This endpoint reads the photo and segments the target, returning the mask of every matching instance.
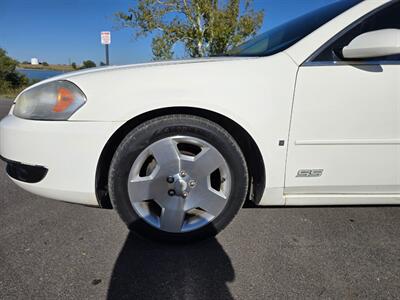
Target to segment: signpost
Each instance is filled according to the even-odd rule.
[[[102,31],[101,34],[101,44],[105,45],[106,64],[107,65],[109,65],[109,45],[111,42],[111,35],[110,31]]]

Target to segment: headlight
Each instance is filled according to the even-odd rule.
[[[18,117],[26,119],[45,120],[66,120],[86,102],[86,98],[82,91],[74,84],[68,81],[60,80],[43,84],[33,88],[29,89],[21,94],[17,97],[13,114]]]

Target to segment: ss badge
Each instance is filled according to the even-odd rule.
[[[322,176],[323,172],[323,169],[302,169],[304,170],[299,170],[296,177],[318,177]]]

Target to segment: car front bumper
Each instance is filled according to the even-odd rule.
[[[6,171],[9,176],[10,177],[16,180],[29,183],[36,183],[41,181],[46,175],[48,171],[46,167],[40,166],[33,166],[20,163],[21,162],[12,161],[0,156],[0,159],[7,163]]]
[[[63,121],[37,121],[20,119],[10,114],[0,122],[0,154],[8,163],[7,172],[10,178],[20,187],[35,194],[49,198],[88,205],[98,206],[95,189],[95,178],[98,161],[101,153],[105,145],[114,132],[123,124],[119,122],[93,122]],[[46,170],[41,178],[32,179],[30,172],[35,172],[39,169]]]

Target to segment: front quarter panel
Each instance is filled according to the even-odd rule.
[[[191,64],[164,65],[129,69],[112,70],[68,78],[82,89],[88,98],[87,103],[77,113],[72,116],[71,120],[88,121],[102,121],[125,122],[143,113],[161,108],[180,106],[202,108],[224,115],[241,125],[253,137],[261,151],[266,167],[266,185],[268,189],[283,188],[286,153],[286,144],[279,147],[279,140],[287,140],[295,79],[298,66],[284,52],[271,57],[238,59]],[[272,204],[273,199],[263,199],[261,204]]]

